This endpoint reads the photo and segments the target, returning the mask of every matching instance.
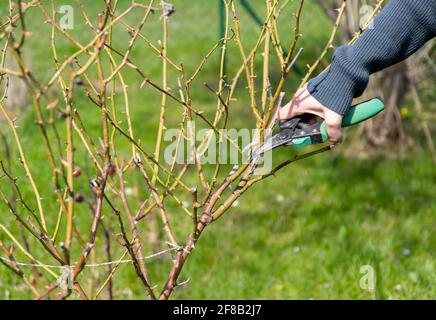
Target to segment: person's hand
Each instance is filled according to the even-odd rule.
[[[278,120],[284,120],[289,119],[302,114],[309,113],[320,117],[324,119],[326,123],[327,133],[330,141],[337,143],[341,141],[342,137],[342,130],[341,125],[343,116],[329,109],[323,105],[311,95],[305,87],[298,90],[293,99],[289,103],[282,107],[278,113]]]

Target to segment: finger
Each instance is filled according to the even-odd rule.
[[[330,141],[335,142],[340,142],[342,139],[342,116],[338,114],[337,113],[327,109],[325,112],[324,118],[326,123],[326,127],[328,136]]]
[[[342,129],[339,127],[335,125],[328,125],[327,123],[326,130],[327,128],[328,139],[332,142],[336,143],[340,143],[342,140],[343,135],[342,134]]]
[[[291,102],[289,102],[281,108],[280,109],[278,113],[278,118],[279,120],[283,120],[286,119],[291,118]]]

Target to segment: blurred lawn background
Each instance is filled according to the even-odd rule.
[[[198,243],[179,280],[189,280],[188,285],[178,288],[173,298],[212,299],[371,299],[371,294],[359,287],[361,265],[370,265],[376,270],[376,299],[436,299],[435,278],[435,257],[436,169],[417,132],[416,143],[402,159],[381,159],[362,160],[344,157],[341,153],[347,143],[333,151],[294,164],[250,190],[230,212],[207,230]],[[218,0],[172,0],[177,12],[170,18],[168,55],[175,61],[183,63],[189,75],[219,38]],[[138,88],[141,81],[134,72],[126,71],[124,75],[129,86],[132,117],[136,134],[149,150],[153,149],[161,97],[151,90]],[[317,57],[330,34],[331,24],[314,2],[306,1],[302,19],[302,38],[300,44],[304,51],[298,64],[302,68]],[[19,130],[29,160],[38,171],[35,175],[44,197],[52,193],[50,184],[51,174],[47,166],[32,107],[28,107],[18,118]],[[41,23],[44,19],[40,12],[34,9],[28,17],[33,35],[28,41],[26,54],[38,79],[47,80],[54,72],[49,39],[50,27]],[[206,110],[213,111],[216,103],[212,94],[203,88],[203,82],[217,85],[218,55],[214,55],[194,85],[193,93],[195,104]],[[119,299],[143,298],[143,288],[129,266],[124,265],[114,284],[115,297]],[[154,81],[160,81],[161,67],[160,59],[139,39],[131,57]],[[29,292],[19,283],[17,278],[0,266],[0,298],[30,298]],[[254,127],[245,95],[241,92],[229,127]],[[246,47],[253,46],[260,28],[239,5],[243,39]],[[99,135],[99,112],[82,96],[77,96],[76,106],[87,119],[91,131]],[[294,3],[282,14],[280,28],[285,49],[291,40],[293,23],[291,13],[295,7]],[[161,36],[161,23],[157,12],[144,27],[143,33],[156,44]],[[85,43],[93,37],[84,25],[79,9],[75,5],[75,28],[70,33]],[[165,279],[168,262],[150,262],[154,282],[161,285]],[[242,62],[233,44],[228,53],[228,70],[231,75]],[[60,56],[73,53],[76,49],[59,35],[57,39]],[[114,43],[123,49],[129,38],[123,29],[114,35]],[[299,81],[299,76],[292,73],[286,87],[288,100]],[[83,1],[93,18],[101,8],[99,1]],[[13,221],[5,206],[1,204],[2,222],[13,227]],[[264,17],[264,1],[250,1],[260,16]],[[168,113],[167,128],[181,120]],[[284,159],[290,152],[282,149],[276,155]],[[433,100],[423,100],[429,109],[435,107]],[[172,89],[176,90],[176,79],[170,75]],[[2,122],[1,131],[10,138],[9,132]],[[133,15],[131,25],[136,24],[138,16]],[[402,107],[411,107],[409,98]],[[6,8],[3,4],[0,13],[4,16]],[[83,219],[86,224],[89,220],[87,212]],[[179,106],[170,102],[168,109]]]

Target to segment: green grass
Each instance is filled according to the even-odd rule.
[[[256,298],[291,299],[370,298],[369,294],[359,288],[360,266],[371,265],[377,272],[377,299],[434,298],[434,231],[434,214],[436,206],[432,192],[436,186],[434,180],[426,178],[435,174],[431,161],[420,159],[405,162],[332,160],[332,154],[320,156],[315,160],[305,161],[287,169],[277,178],[270,180],[242,199],[239,206],[218,224],[212,227],[201,241],[186,269],[185,278],[190,278],[195,287],[180,293],[181,297],[210,298]]]
[[[188,285],[177,289],[173,298],[214,299],[257,298],[262,299],[371,299],[371,294],[359,287],[361,265],[371,265],[376,273],[376,299],[435,299],[435,255],[436,169],[427,153],[416,148],[403,160],[376,159],[364,161],[344,158],[338,150],[296,163],[280,172],[277,176],[257,185],[239,200],[239,205],[206,230],[187,263],[180,280],[189,280]],[[189,74],[218,39],[218,5],[202,0],[173,0],[178,12],[170,19],[170,39],[169,54],[176,61],[183,62]],[[134,73],[126,72],[135,131],[146,147],[152,148],[159,109],[160,96],[150,89],[139,89],[140,80]],[[18,130],[48,210],[56,208],[49,181],[51,177],[37,127],[33,124],[34,114],[31,108],[20,117]],[[303,18],[301,46],[305,48],[300,64],[310,63],[328,37],[327,20],[312,2],[308,2]],[[29,45],[33,49],[27,53],[38,78],[47,80],[53,72],[48,38],[35,37],[40,33],[48,35],[50,28],[40,24],[42,17],[36,13],[30,18],[35,36],[29,39]],[[215,103],[212,95],[202,87],[205,81],[213,85],[217,82],[218,57],[214,56],[192,89],[195,103],[210,111]],[[144,298],[144,290],[130,266],[124,265],[115,279],[115,298]],[[15,276],[0,265],[0,299],[9,296],[16,299],[32,297]],[[142,42],[132,53],[132,58],[156,81],[160,79],[160,61]],[[82,95],[77,95],[75,106],[85,117],[90,131],[98,135],[99,121],[98,112]],[[240,93],[240,98],[232,115],[234,127],[249,127],[253,124],[244,94]],[[158,259],[149,263],[154,283],[162,285],[169,267],[169,261]],[[249,44],[253,44],[258,27],[244,12],[240,13],[243,37]],[[161,25],[157,13],[143,31],[155,42],[160,38]],[[74,52],[75,48],[58,36],[61,56]],[[89,210],[84,206],[79,209],[79,226],[89,224]],[[281,33],[288,42],[291,36],[291,21],[282,20]],[[77,22],[73,34],[84,40],[89,38],[82,24]],[[10,226],[15,225],[3,203],[1,222]],[[293,74],[287,86],[289,98],[299,78]],[[120,47],[127,42],[125,34],[118,33],[115,42]],[[240,59],[229,58],[229,71],[240,64]],[[169,112],[168,123],[174,125],[180,120]],[[106,261],[104,255],[97,250],[96,261]],[[98,5],[87,5],[94,15],[98,12]],[[283,160],[289,151],[281,150],[276,155]],[[230,50],[229,57],[237,57],[234,45]],[[51,227],[57,212],[49,213]],[[23,178],[19,183],[29,193]],[[80,279],[84,280],[90,271],[86,270]],[[258,10],[263,6],[259,0],[255,5]],[[87,176],[80,181],[85,189]],[[3,132],[10,138],[9,131],[2,127]],[[170,87],[177,88],[173,77]],[[176,104],[170,103],[168,108],[178,108]],[[183,226],[176,226],[176,232],[183,230]],[[0,239],[6,242],[6,237],[0,233]],[[17,166],[15,175],[22,175]],[[42,254],[36,249],[35,255]]]

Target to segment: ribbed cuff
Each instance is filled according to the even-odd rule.
[[[354,92],[354,87],[353,80],[344,72],[342,72],[336,68],[336,70],[329,69],[321,74],[317,77],[310,80],[307,87],[310,94],[322,104],[331,110],[339,114],[344,115],[352,103]]]

